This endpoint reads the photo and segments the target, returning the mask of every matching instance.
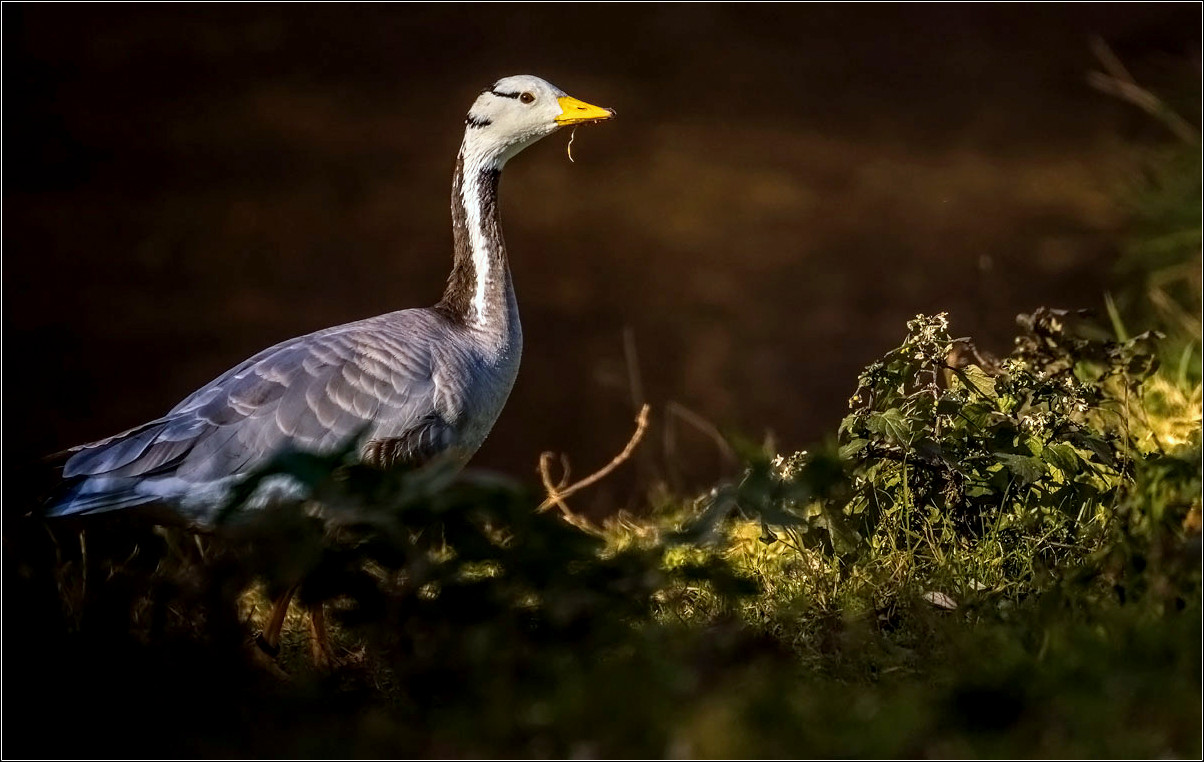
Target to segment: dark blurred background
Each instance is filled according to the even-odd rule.
[[[152,419],[231,365],[271,343],[324,327],[438,299],[450,264],[448,191],[464,113],[479,90],[503,75],[534,72],[586,101],[617,108],[618,121],[578,131],[570,164],[564,134],[547,139],[510,164],[503,185],[503,217],[526,333],[524,364],[509,405],[475,463],[531,480],[540,450],[566,451],[581,474],[607,461],[631,433],[635,395],[653,404],[655,420],[640,463],[587,498],[612,505],[632,500],[636,476],[656,473],[682,489],[711,483],[729,466],[701,428],[665,411],[671,402],[721,428],[796,449],[836,428],[860,368],[902,339],[905,320],[918,312],[949,311],[955,333],[1007,352],[1015,314],[1039,306],[1100,307],[1125,216],[1117,192],[1130,168],[1129,146],[1161,128],[1144,114],[1087,86],[1092,35],[1104,38],[1143,83],[1157,89],[1200,52],[1200,6],[1186,3],[1125,5],[704,5],[156,6],[4,5],[3,423],[5,467]]]

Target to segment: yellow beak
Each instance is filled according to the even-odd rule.
[[[612,109],[592,105],[568,96],[558,98],[558,103],[562,109],[562,113],[555,120],[558,125],[570,125],[607,120],[613,118],[616,112]]]

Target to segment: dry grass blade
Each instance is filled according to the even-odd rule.
[[[739,458],[719,429],[712,423],[702,416],[678,402],[670,400],[667,405],[666,409],[668,416],[678,418],[689,424],[708,437],[715,443],[720,453],[732,464],[739,464]],[[666,423],[667,451],[676,452],[675,441],[669,428]]]
[[[1138,85],[1131,75],[1104,41],[1097,37],[1091,41],[1092,50],[1106,72],[1092,71],[1088,73],[1087,80],[1090,85],[1100,91],[1131,103],[1162,122],[1181,140],[1188,143],[1195,143],[1198,139],[1198,133],[1194,127],[1152,93]]]

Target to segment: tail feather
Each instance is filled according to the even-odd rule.
[[[55,497],[47,504],[45,515],[49,517],[59,517],[75,515],[86,515],[135,507],[160,501],[162,497],[135,490],[141,479],[128,477],[126,478],[86,478],[76,481]]]
[[[45,502],[44,515],[54,517],[100,513],[171,500],[173,495],[156,484],[155,475],[162,476],[179,458],[187,454],[192,442],[169,442],[157,444],[167,422],[160,420],[137,427],[117,435],[73,448],[51,457],[61,464],[61,483],[53,495]]]
[[[102,441],[74,448],[71,456],[64,468],[64,476],[68,477],[93,475],[114,471],[129,464],[139,458],[155,440],[160,432],[161,426],[148,425]]]

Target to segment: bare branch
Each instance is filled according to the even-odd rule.
[[[625,448],[604,467],[587,477],[573,484],[567,486],[569,469],[567,458],[561,454],[563,474],[558,483],[554,484],[550,472],[550,464],[554,454],[546,451],[540,455],[539,470],[543,485],[549,496],[540,504],[537,510],[544,511],[554,506],[558,507],[566,521],[584,530],[596,533],[598,530],[588,520],[574,513],[565,503],[565,499],[581,490],[599,481],[628,459],[642,438],[648,425],[649,406],[644,403],[636,419],[637,427]]]

